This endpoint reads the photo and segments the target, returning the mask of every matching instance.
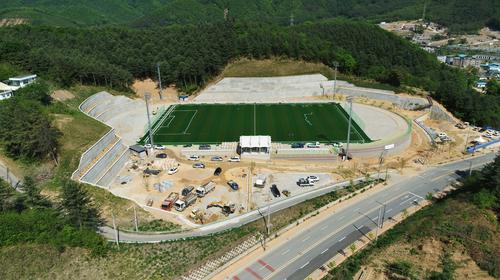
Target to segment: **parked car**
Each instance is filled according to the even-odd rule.
[[[201,163],[195,163],[194,165],[193,163],[193,168],[201,169],[205,168],[205,164]]]
[[[144,172],[143,170],[144,174],[151,175],[158,175],[161,171],[162,170],[150,169],[148,168],[144,170]]]
[[[199,150],[211,150],[211,146],[207,144],[201,144],[203,145],[199,145]]]
[[[164,150],[167,148],[165,146],[161,145],[154,145],[154,149],[159,150]]]
[[[152,145],[148,143],[149,144],[145,144],[144,147],[147,149],[151,149],[152,147]]]
[[[308,148],[320,148],[320,143],[318,142],[314,142],[316,143],[307,143],[306,146]]]
[[[235,181],[231,180],[226,183],[231,187],[231,189],[235,190],[235,191],[239,189],[239,186]]]
[[[173,167],[169,169],[167,173],[169,174],[167,175],[172,175],[178,172],[179,168],[177,167]]]
[[[197,161],[201,158],[197,155],[192,155],[188,157],[188,160],[193,161]]]
[[[309,176],[305,179],[311,183],[315,183],[319,181],[319,177],[314,175],[310,175],[312,176]]]
[[[221,167],[217,167],[214,172],[214,176],[219,176],[222,172],[222,168]]]
[[[336,148],[342,148],[343,146],[343,144],[339,142],[332,142],[331,145]]]
[[[213,156],[211,159],[211,161],[223,161],[223,158],[220,156]]]
[[[305,144],[303,143],[293,143],[291,146],[291,148],[304,148]]]
[[[275,198],[278,197],[282,196],[281,195],[279,189],[278,189],[276,184],[273,184],[270,188],[270,189],[272,193]]]
[[[194,187],[192,186],[188,186],[184,188],[184,190],[183,188],[181,192],[182,196],[186,196],[194,190]]]
[[[188,147],[192,147],[192,144],[187,144],[183,145],[184,148]]]
[[[165,153],[159,153],[161,154],[157,154],[156,157],[157,158],[159,158],[164,159],[168,157],[169,156]]]
[[[314,186],[314,183],[310,182],[305,178],[301,178],[297,181],[297,185],[300,187],[305,187]]]
[[[234,156],[233,158],[232,156],[229,160],[229,162],[240,162],[240,157],[238,156]]]

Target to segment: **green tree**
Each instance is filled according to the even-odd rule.
[[[68,223],[73,225],[78,228],[82,229],[86,228],[95,229],[102,223],[99,210],[94,206],[89,195],[87,193],[78,183],[71,180],[64,181],[62,188],[62,192],[60,196],[61,200],[61,212]]]
[[[25,99],[30,100],[35,100],[39,102],[43,105],[48,105],[51,103],[52,99],[50,95],[50,90],[48,85],[45,81],[38,80],[37,82],[30,84],[25,87],[18,89],[15,93],[16,97]]]
[[[23,194],[23,195],[25,199],[25,204],[26,202],[27,206],[38,208],[47,208],[51,207],[51,204],[49,200],[48,200],[42,195],[40,190],[36,184],[32,177],[26,176],[25,175],[22,186]]]

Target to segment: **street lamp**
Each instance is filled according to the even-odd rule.
[[[349,152],[350,138],[351,131],[352,113],[352,104],[353,98],[352,96],[348,96],[347,99],[350,105],[349,110],[348,131],[347,134],[347,141],[345,154],[347,161],[348,159]]]
[[[161,79],[160,68],[160,64],[158,61],[157,66],[158,81],[159,85],[159,95],[160,99],[163,99],[162,92],[162,84]]]

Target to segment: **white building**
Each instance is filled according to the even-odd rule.
[[[240,144],[239,142],[241,154],[242,156],[249,155],[260,155],[269,156],[271,148],[271,136],[240,136]]]
[[[0,100],[4,100],[9,98],[13,96],[13,87],[10,86],[0,82]]]
[[[26,75],[9,78],[8,83],[10,86],[14,88],[14,91],[18,89],[26,86],[31,83],[32,83],[37,80],[37,75],[35,74],[31,75]]]

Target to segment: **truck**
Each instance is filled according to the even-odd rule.
[[[186,196],[194,190],[194,187],[192,186],[188,186],[184,188],[184,190],[183,188],[181,192],[182,196]]]
[[[266,182],[266,178],[264,177],[259,177],[255,180],[254,185],[256,187],[262,188],[264,187]]]
[[[179,196],[180,195],[176,192],[171,192],[167,198],[163,201],[161,205],[161,209],[165,210],[170,211],[175,202],[178,200]]]
[[[189,193],[189,194],[181,199],[179,199],[175,202],[174,206],[177,211],[181,212],[185,210],[186,208],[195,203],[197,199],[197,195],[194,193]]]
[[[212,181],[209,182],[204,184],[196,188],[196,190],[195,190],[198,197],[203,197],[208,193],[214,190],[216,184]]]

